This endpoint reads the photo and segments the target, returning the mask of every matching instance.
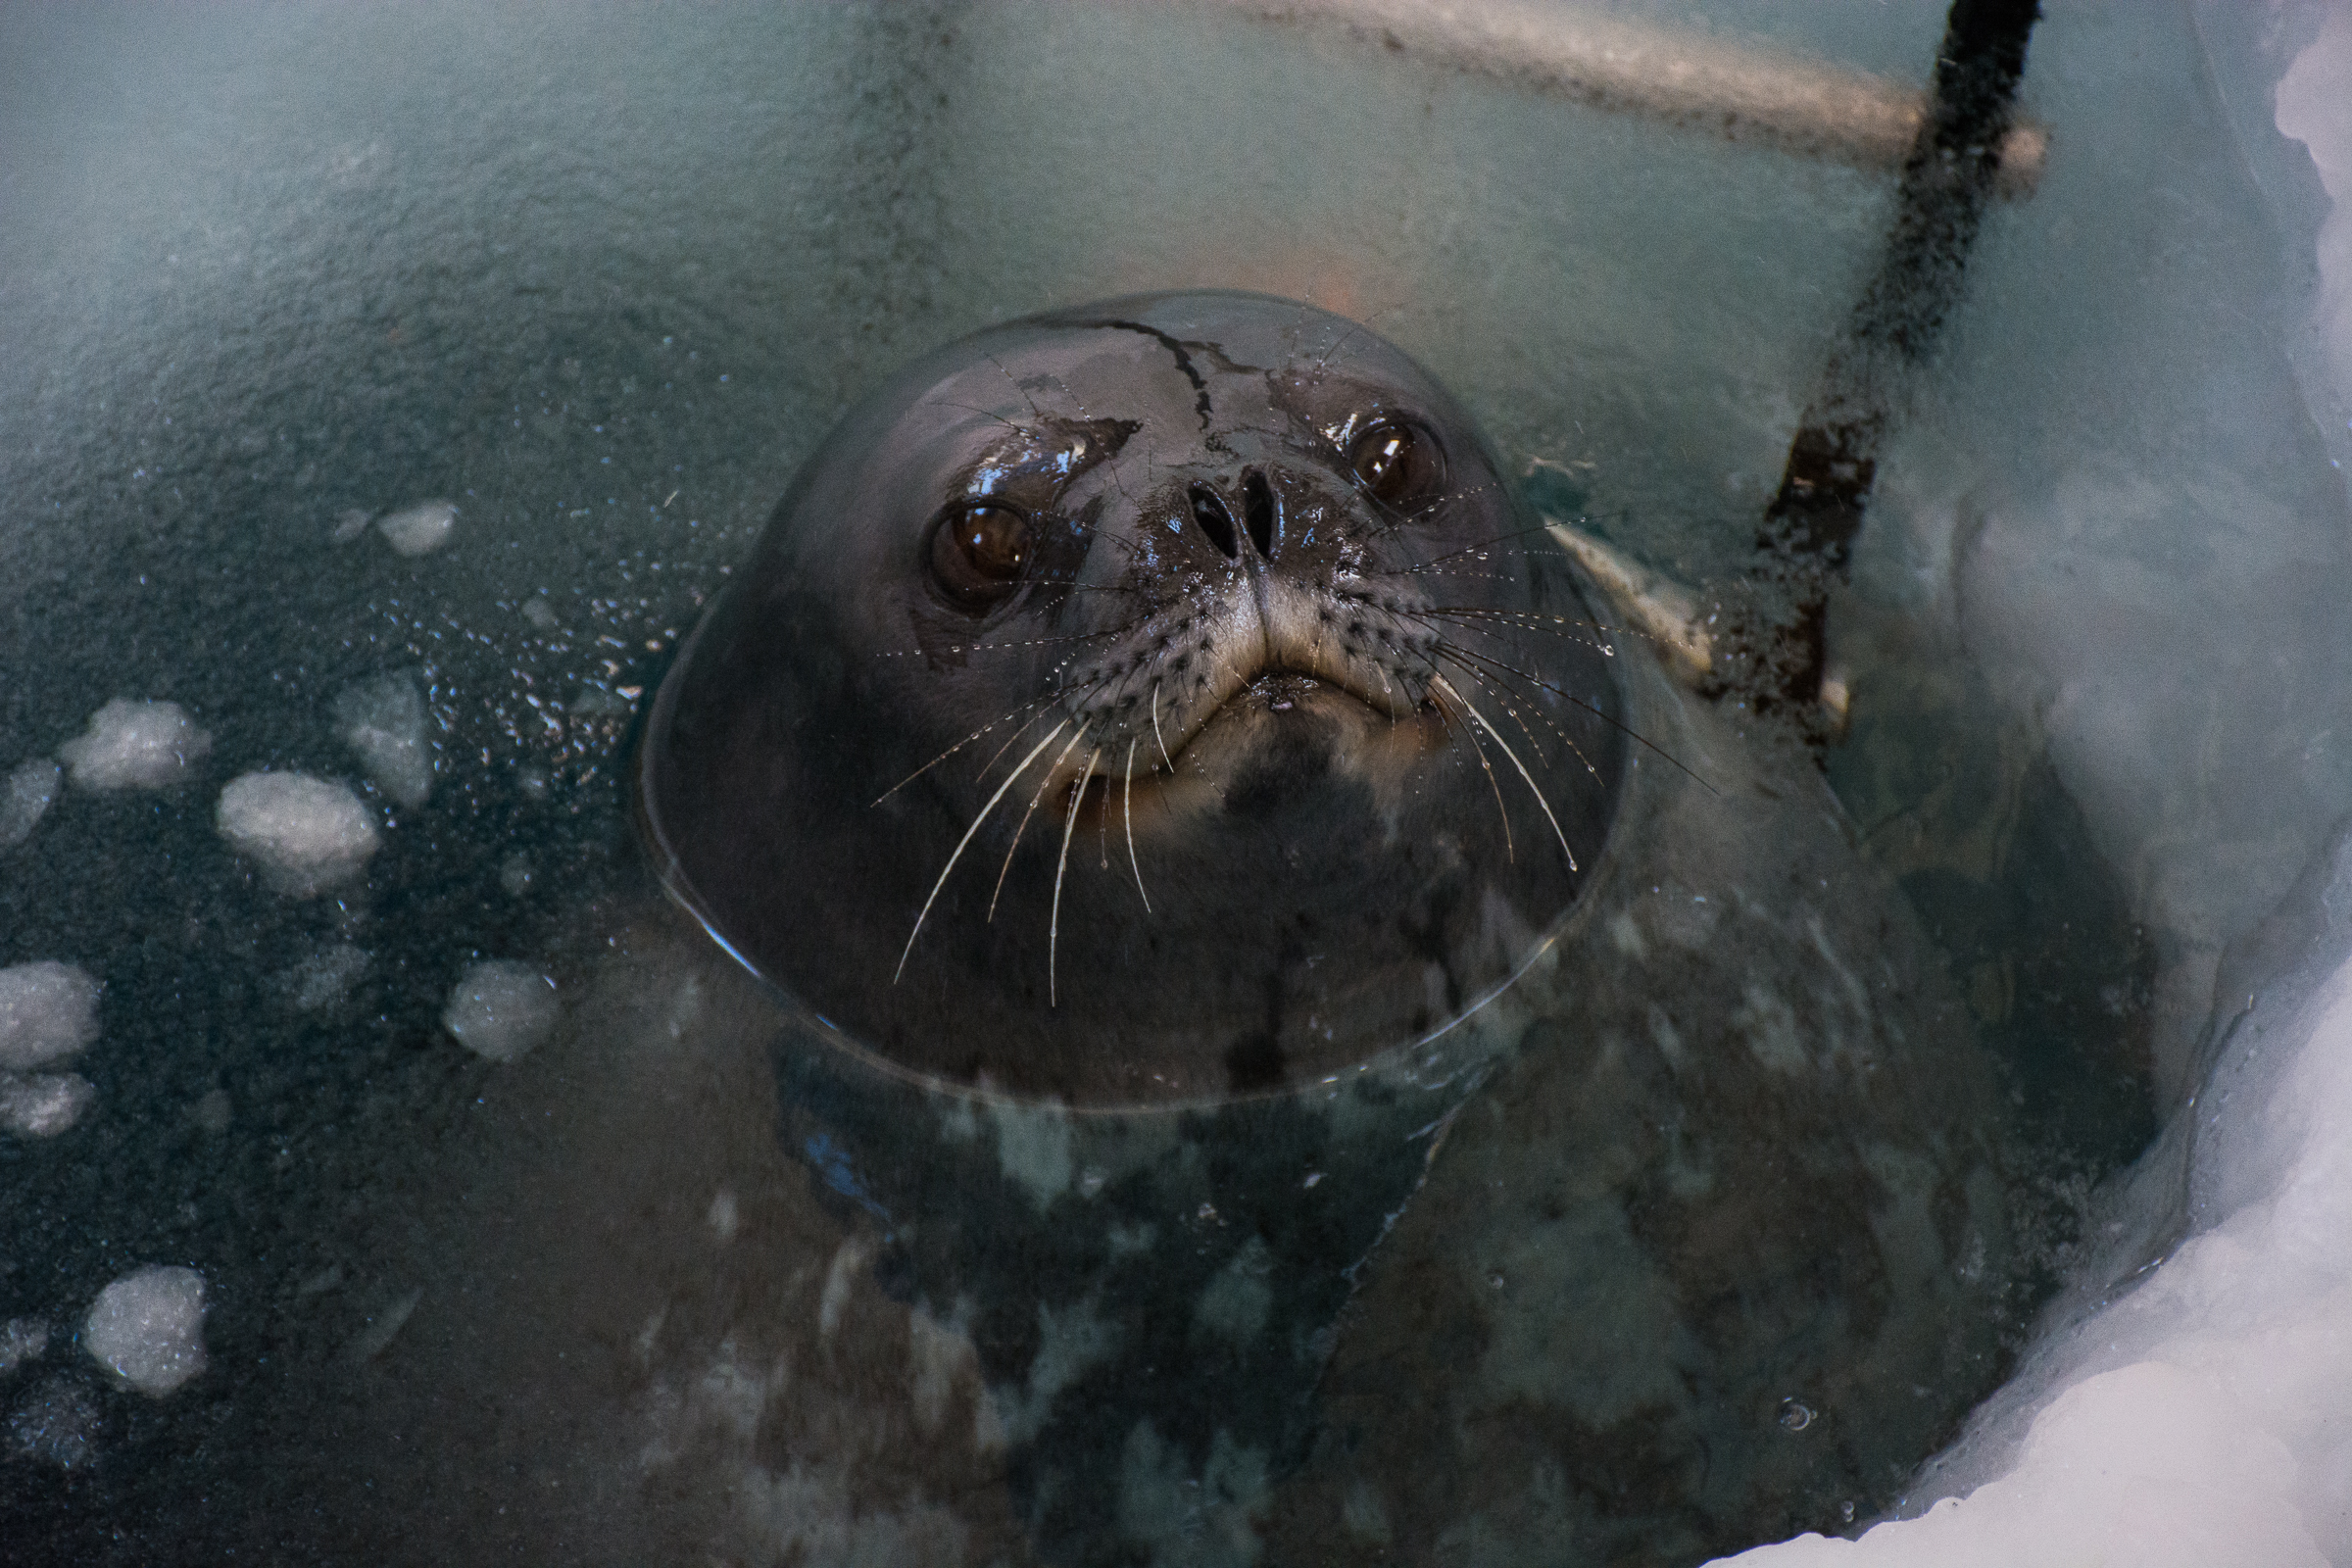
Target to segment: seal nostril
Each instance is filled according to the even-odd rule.
[[[1244,483],[1245,526],[1260,557],[1270,561],[1273,557],[1277,515],[1275,502],[1270,486],[1259,470],[1252,468],[1247,472]]]
[[[1196,482],[1190,488],[1189,494],[1194,519],[1210,541],[1228,559],[1238,559],[1238,541],[1234,522],[1224,503],[1209,486]]]

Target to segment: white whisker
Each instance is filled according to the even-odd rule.
[[[982,824],[1013,783],[1069,722],[1066,718],[1043,739],[1004,782],[976,815],[943,869],[921,910],[893,977],[893,984],[897,983],[930,908],[953,868]]]
[[[1049,1005],[1057,1005],[1056,978],[1058,912],[1069,848],[1085,791],[1085,785],[1095,762],[1102,754],[1098,747],[1090,756],[1073,787],[1065,820],[1065,830],[1055,875],[1049,929]]]

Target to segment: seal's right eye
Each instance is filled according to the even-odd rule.
[[[936,523],[931,540],[930,563],[933,579],[951,601],[970,611],[986,610],[1011,593],[1018,586],[1022,568],[1032,549],[1032,520],[1019,510],[993,501],[953,506]]]

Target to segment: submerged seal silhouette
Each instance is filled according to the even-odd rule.
[[[914,1075],[1088,1104],[1167,1102],[1274,1091],[1440,1030],[1511,981],[1576,900],[1610,835],[1627,749],[1612,652],[1564,557],[1523,509],[1468,416],[1409,357],[1360,324],[1297,303],[1228,292],[1124,298],[991,328],[916,362],[851,414],[806,465],[745,566],[682,650],[651,711],[639,780],[642,821],[670,890],[740,958],[885,1062]]]

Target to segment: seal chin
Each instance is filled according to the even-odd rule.
[[[1395,706],[1375,707],[1358,694],[1315,676],[1279,671],[1259,674],[1225,701],[1167,757],[1153,755],[1131,775],[1101,763],[1084,780],[1088,793],[1081,827],[1095,826],[1098,812],[1148,840],[1158,834],[1213,831],[1206,819],[1227,814],[1252,814],[1275,799],[1306,804],[1317,791],[1354,805],[1367,793],[1376,811],[1394,811],[1449,748],[1446,717],[1430,702],[1399,712]],[[1064,789],[1080,782],[1074,773]]]

